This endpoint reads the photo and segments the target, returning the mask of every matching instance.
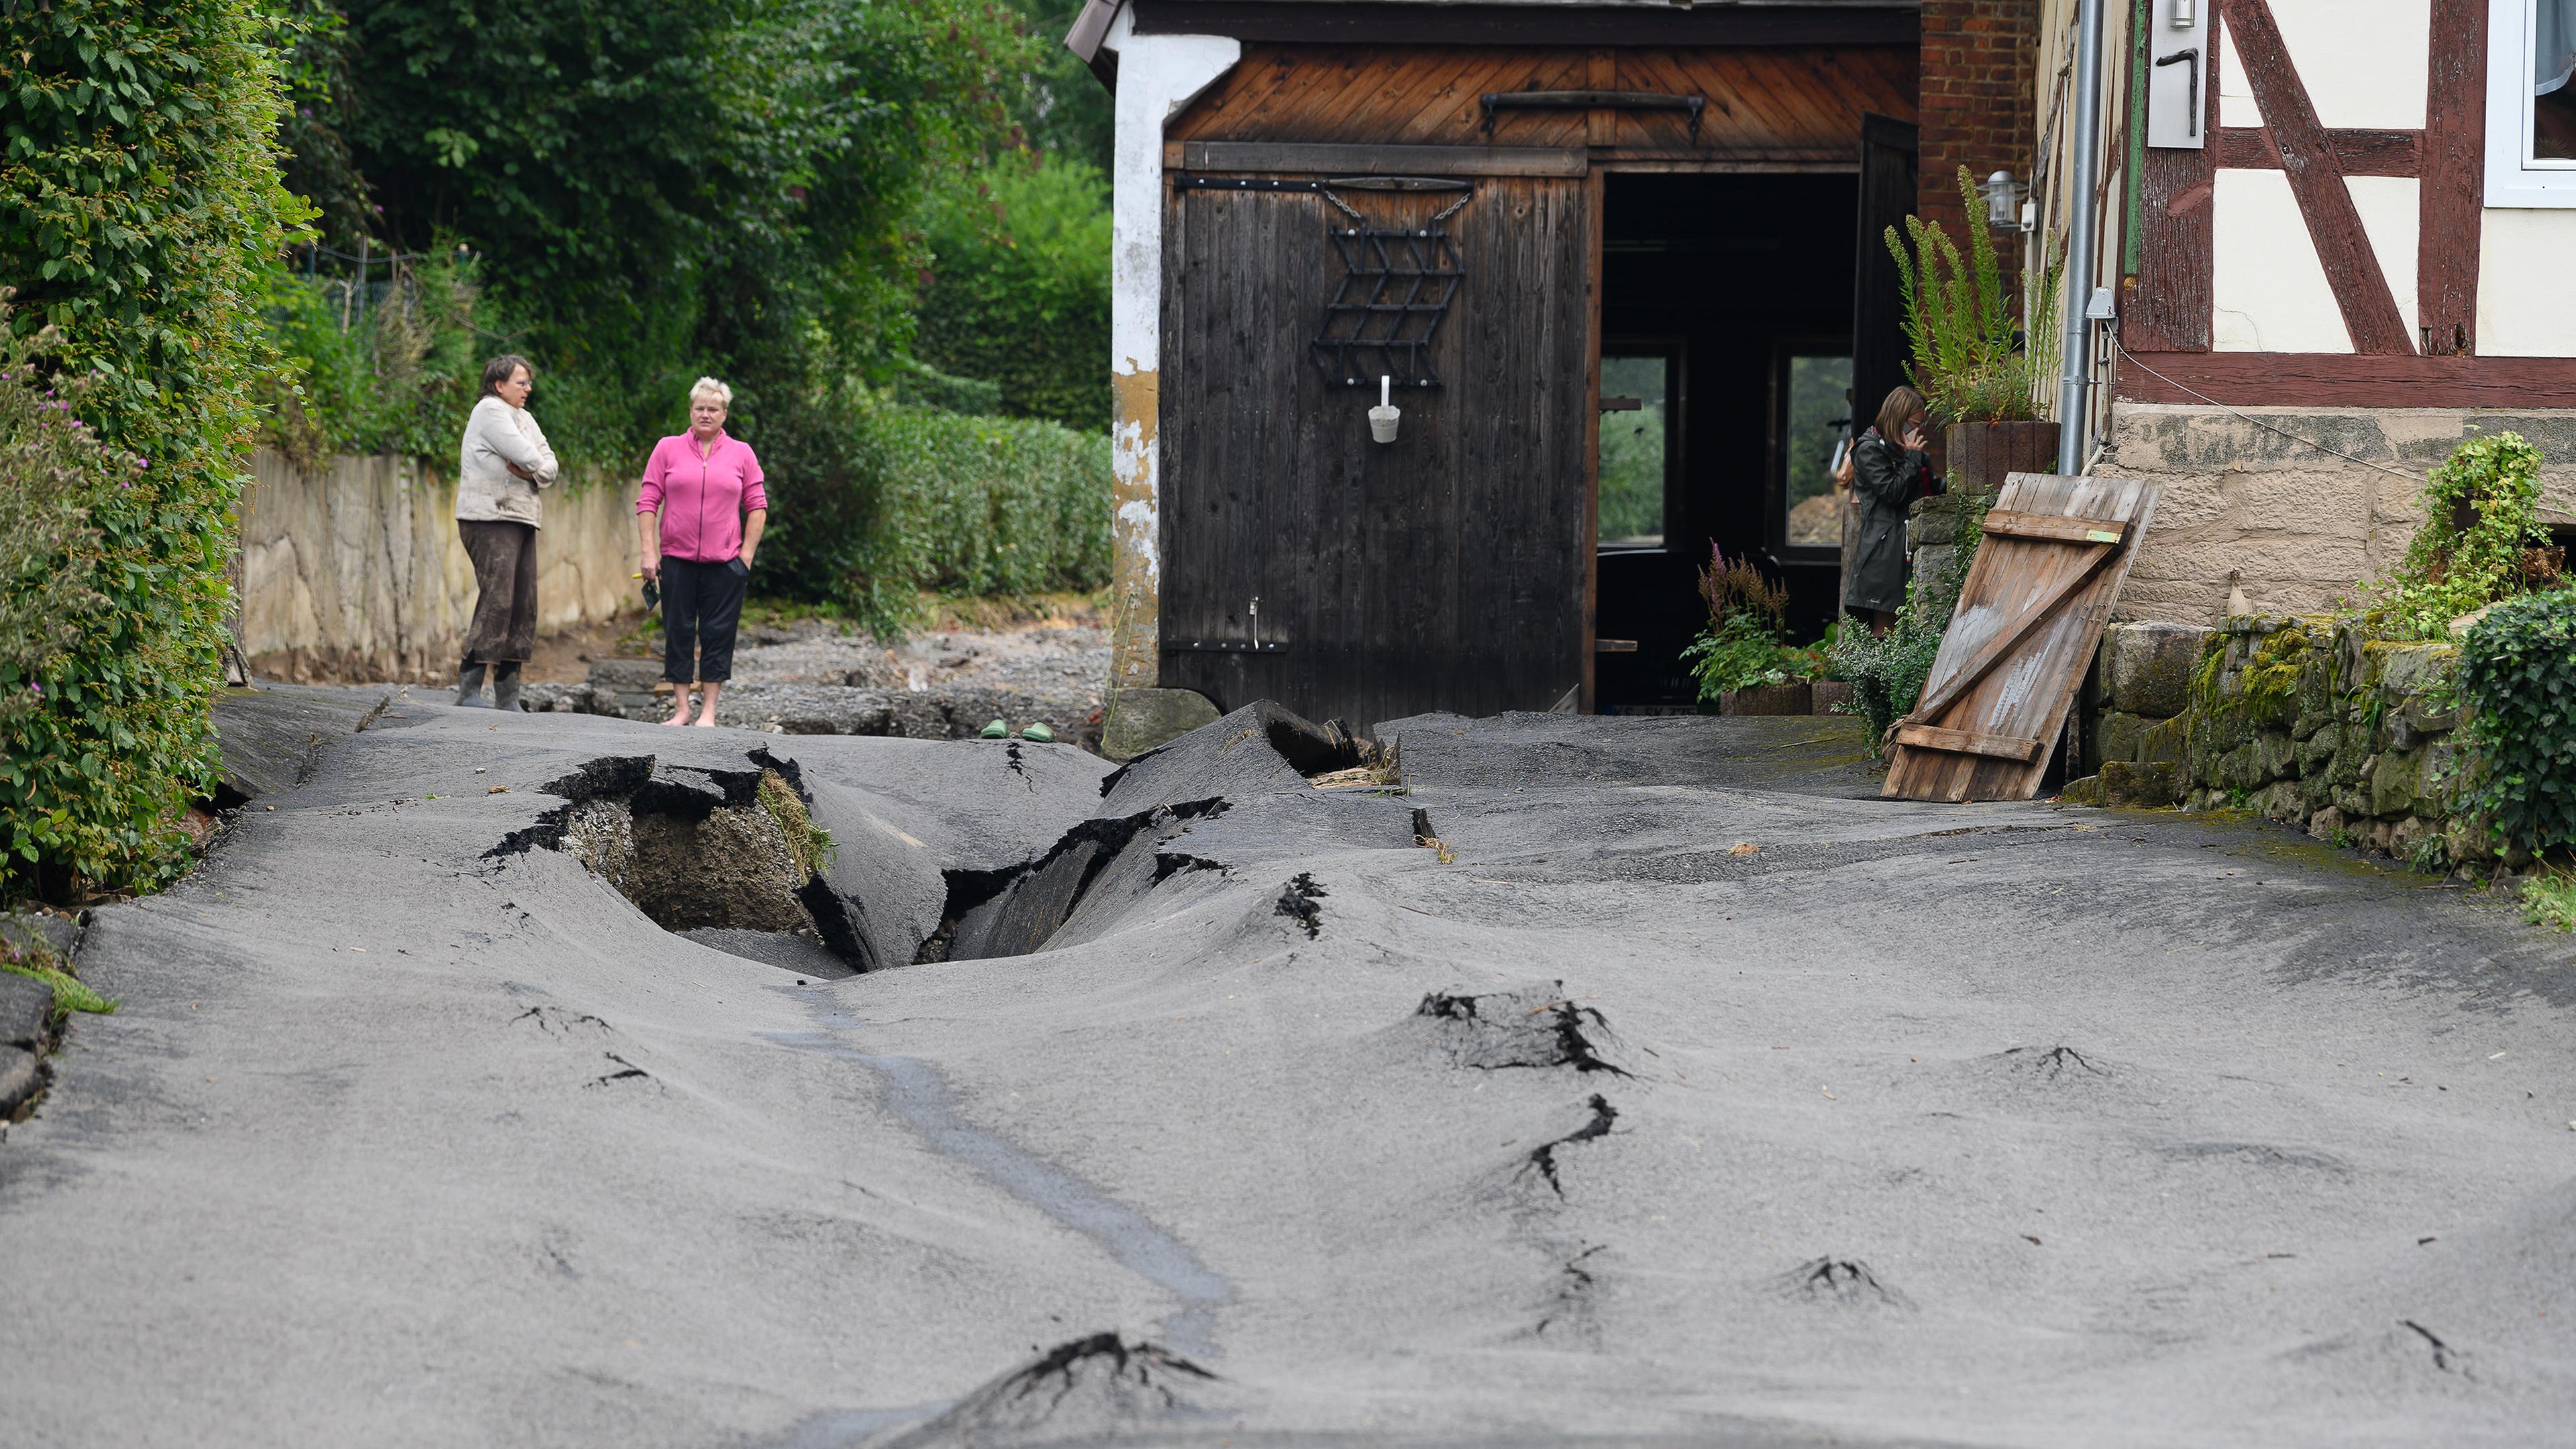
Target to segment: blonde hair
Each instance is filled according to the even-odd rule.
[[[692,387],[688,396],[693,404],[700,396],[711,396],[729,409],[733,394],[731,388],[723,382],[710,376],[701,376]]]

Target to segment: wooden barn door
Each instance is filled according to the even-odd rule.
[[[1866,428],[1886,394],[1905,381],[1906,351],[1899,272],[1885,241],[1885,230],[1893,225],[1903,236],[1904,220],[1918,205],[1918,126],[1877,115],[1863,115],[1856,240],[1853,358],[1854,431]]]
[[[1402,432],[1394,444],[1373,444],[1366,415],[1378,392],[1326,379],[1312,345],[1345,268],[1326,231],[1351,221],[1315,189],[1240,190],[1178,184],[1168,192],[1160,407],[1161,501],[1160,673],[1164,685],[1202,691],[1227,710],[1267,697],[1314,718],[1340,718],[1359,726],[1440,709],[1473,715],[1547,708],[1579,684],[1584,652],[1589,207],[1584,177],[1485,177],[1447,222],[1463,273],[1431,351],[1442,385],[1396,390]],[[1424,226],[1459,193],[1337,189],[1332,193],[1376,225]]]

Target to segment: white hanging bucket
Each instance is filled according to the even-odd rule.
[[[1381,404],[1368,410],[1368,419],[1373,440],[1381,445],[1397,441],[1401,410],[1391,404],[1391,376],[1381,375]]]

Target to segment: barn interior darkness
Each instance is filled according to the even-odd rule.
[[[1636,651],[1598,654],[1596,700],[1604,712],[1687,709],[1697,694],[1679,656],[1707,617],[1696,583],[1713,544],[1731,558],[1749,556],[1789,586],[1791,637],[1802,644],[1819,636],[1835,614],[1839,551],[1818,542],[1830,527],[1819,504],[1797,513],[1798,496],[1812,498],[1825,472],[1845,405],[1852,329],[1857,196],[1851,175],[1615,173],[1607,177],[1603,238],[1603,473],[1596,633],[1603,640],[1635,640]],[[1660,511],[1648,478],[1664,474]]]

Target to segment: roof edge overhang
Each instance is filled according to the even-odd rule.
[[[1131,10],[1134,34],[1219,34],[1246,41],[1329,43],[1520,45],[1696,45],[1785,46],[1918,43],[1921,0],[1700,0],[1697,4],[1655,0],[1086,0],[1064,42],[1114,91],[1115,51],[1104,44],[1119,10]]]

